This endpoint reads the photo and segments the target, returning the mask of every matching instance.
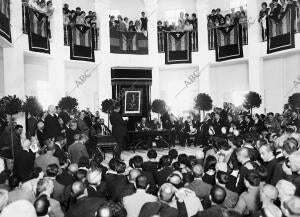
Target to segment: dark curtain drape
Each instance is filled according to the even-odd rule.
[[[120,103],[121,107],[121,112],[123,115],[124,106],[123,108],[124,102],[124,89],[131,90],[142,90],[142,96],[141,115],[128,116],[128,130],[134,130],[136,122],[140,121],[143,116],[149,119],[151,110],[151,94],[152,74],[152,70],[148,68],[123,68],[117,67],[111,69],[112,91],[112,98]]]

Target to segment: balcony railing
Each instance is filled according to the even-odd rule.
[[[198,52],[198,31],[196,30],[192,31],[191,30],[190,34],[192,46],[192,52]],[[157,33],[158,39],[158,52],[160,53],[164,53],[165,51],[165,46],[164,42],[165,38],[165,32],[163,31]]]
[[[110,30],[110,51],[111,53],[122,54],[130,54],[143,55],[147,55],[148,53],[148,36],[147,32],[134,32],[122,31],[118,31],[112,28]]]
[[[95,50],[99,50],[99,28],[91,27],[92,33],[92,41],[94,49]],[[71,29],[71,25],[64,25],[64,45],[66,46],[70,46]]]
[[[300,33],[300,9],[297,5],[295,8],[295,23],[294,21],[295,27],[295,33]],[[266,31],[262,26],[261,23],[258,23],[259,26],[260,24],[260,32],[261,38],[260,36],[261,42],[267,41],[267,37],[266,34],[267,33],[263,34],[263,31],[267,32]]]
[[[214,32],[216,27],[208,27],[208,49],[210,50],[214,50],[215,48],[215,36]],[[246,25],[241,25],[242,27],[242,37],[243,45],[248,45],[248,26]]]

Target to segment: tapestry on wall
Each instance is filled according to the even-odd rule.
[[[144,55],[148,54],[148,38],[146,34],[145,33],[135,32],[127,32],[111,30],[110,33],[110,49],[111,53],[126,54],[133,54]]]
[[[165,35],[165,64],[175,64],[186,63],[190,63],[192,62],[191,41],[190,32],[166,32]]]
[[[71,27],[72,28],[72,32],[70,42],[71,42],[70,51],[70,59],[75,60],[79,60],[86,61],[95,62],[95,57],[93,45],[92,39],[93,40],[91,28],[87,26],[78,24]]]
[[[215,51],[216,61],[219,62],[243,57],[243,52],[242,33],[242,29],[241,25],[237,24],[233,24],[235,25],[230,25],[222,26],[215,28]]]
[[[11,42],[11,35],[10,18],[10,0],[0,0],[0,36],[7,40],[7,41]]]
[[[50,53],[50,49],[49,34],[50,33],[49,28],[49,19],[47,14],[36,10],[37,9],[29,8],[28,9],[29,22],[28,29],[29,49],[30,51],[46,53]]]
[[[295,48],[295,11],[294,7],[288,5],[285,11],[281,12],[279,16],[268,16],[267,21],[267,54],[272,53],[288,49]]]

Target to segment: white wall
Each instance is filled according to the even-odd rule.
[[[193,72],[197,71],[197,67],[187,67],[189,68],[169,69],[159,69],[159,84],[160,98],[166,101],[167,105],[171,107],[171,111],[175,114],[178,114],[179,111],[189,110],[193,109],[195,96],[199,93],[199,80],[197,79],[190,85],[186,86],[185,81],[189,81],[189,76],[193,74]]]
[[[71,10],[75,10],[76,7],[81,7],[81,9],[85,11],[87,14],[89,10],[93,11],[95,10],[94,1],[95,0],[64,0],[61,2],[66,3],[69,5],[69,9]],[[60,8],[61,8],[64,6],[62,5]],[[60,7],[55,7],[58,8]]]
[[[213,9],[220,8],[222,12],[223,11],[229,11],[230,9],[230,0],[221,0],[223,1],[217,0],[210,0],[210,12]],[[255,0],[251,0],[253,1]]]
[[[300,87],[293,89],[294,85],[294,81],[297,81],[297,77],[300,76],[300,52],[297,53],[284,55],[278,57],[265,59],[263,62],[264,82],[264,89],[265,108],[267,113],[271,111],[276,112],[283,112],[283,106],[287,101],[289,96],[296,92],[300,92]]]
[[[40,58],[29,56],[25,56],[25,63],[24,67],[25,73],[25,95],[30,96],[38,96],[38,92],[37,83],[39,81],[47,81],[49,80],[48,71],[48,65],[47,63],[48,61],[42,58]]]
[[[165,11],[170,10],[186,9],[185,10],[186,12],[192,14],[192,13],[196,13],[196,7],[195,0],[183,0],[185,1],[179,0],[159,0],[158,3],[158,19],[161,20],[165,20]],[[179,18],[179,13],[178,16]]]
[[[65,68],[66,82],[66,90],[69,94],[69,95],[78,99],[79,107],[80,109],[84,109],[88,107],[93,111],[99,107],[99,95],[98,91],[99,85],[98,70],[86,71],[88,69],[93,69],[91,68],[93,67],[84,65],[85,66],[81,66],[77,64],[74,65],[70,64],[66,64]],[[78,88],[76,88],[76,81],[80,81],[80,76],[84,74],[85,71],[87,75],[92,75],[88,78],[86,80],[83,84],[78,86]]]
[[[249,87],[248,76],[248,62],[235,62],[231,64],[225,63],[213,65],[210,68],[210,80],[211,94],[213,101],[214,106],[223,106],[223,102],[225,101],[229,102],[233,102],[232,95],[233,92],[239,92],[248,91]]]
[[[110,6],[110,10],[119,10],[124,19],[124,17],[128,17],[130,21],[131,20],[135,20],[140,19],[141,15],[141,12],[145,10],[144,1],[142,0],[130,0],[130,4],[129,5],[129,1],[121,0],[109,0]],[[109,19],[108,17],[107,19]]]

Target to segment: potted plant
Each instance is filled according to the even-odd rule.
[[[15,95],[11,96],[9,95],[0,99],[0,110],[5,114],[9,116],[10,131],[11,147],[12,158],[14,159],[14,148],[13,131],[13,125],[12,123],[13,119],[13,115],[17,114],[22,111],[23,105],[23,101]]]
[[[245,98],[243,103],[243,107],[249,111],[250,110],[252,116],[252,109],[255,108],[259,108],[262,102],[261,95],[258,94],[258,93],[250,91],[249,93],[245,95]]]
[[[204,93],[199,93],[194,100],[195,104],[195,106],[194,107],[199,110],[199,116],[201,111],[203,112],[203,119],[205,115],[205,111],[207,111],[211,110],[213,106],[212,104],[213,102],[211,98],[208,94]]]

